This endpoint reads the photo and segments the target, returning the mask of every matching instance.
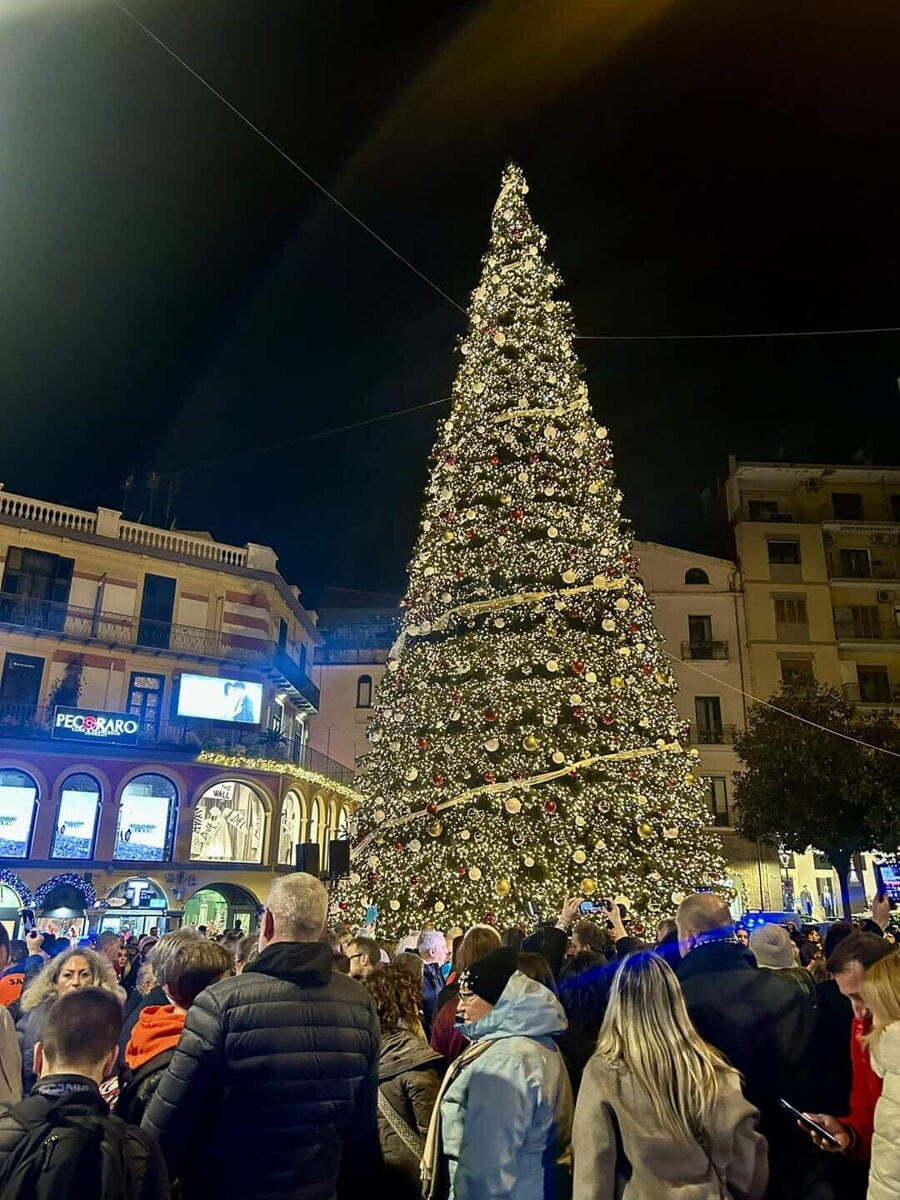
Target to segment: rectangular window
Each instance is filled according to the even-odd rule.
[[[0,682],[0,717],[26,720],[31,718],[33,708],[38,704],[45,660],[40,657],[24,655],[8,652],[5,657],[2,678]]]
[[[707,793],[707,801],[714,825],[720,827],[730,827],[731,825],[726,781],[726,777],[706,777]]]
[[[840,578],[871,578],[871,567],[869,553],[866,549],[841,549],[839,553],[840,571]]]
[[[74,560],[57,555],[11,546],[7,555],[0,598],[0,621],[36,628],[62,631],[65,627]]]
[[[858,665],[857,670],[860,698],[861,703],[885,704],[890,702],[892,698],[890,681],[887,668],[880,666],[864,667]]]
[[[776,622],[780,624],[793,625],[804,625],[808,623],[806,601],[804,597],[781,597],[775,599]]]
[[[878,639],[881,635],[881,631],[878,607],[874,605],[867,606],[851,606],[851,617],[854,636],[863,639]]]
[[[749,500],[747,505],[749,520],[755,522],[775,522],[779,521],[779,513],[778,502],[771,500]]]
[[[771,564],[799,565],[801,561],[800,544],[797,540],[773,540],[767,540],[768,554],[768,559]]]
[[[142,740],[156,741],[159,733],[165,677],[161,675],[132,672],[130,681],[128,711],[138,717],[141,723],[140,736]]]
[[[286,650],[287,645],[288,627],[287,621],[280,617],[279,622],[278,645],[282,650]]]
[[[697,739],[700,744],[722,744],[724,733],[721,712],[721,704],[719,696],[697,696],[695,700]]]
[[[693,657],[711,657],[712,633],[712,623],[711,616],[705,615],[688,615],[689,639]],[[711,652],[705,655],[701,652],[706,648]]]
[[[780,659],[781,675],[782,680],[787,683],[800,682],[809,682],[814,680],[814,665],[812,659],[796,658]]]
[[[832,502],[834,517],[838,519],[855,521],[863,519],[863,507],[861,494],[855,493],[832,493]]]
[[[161,649],[168,649],[170,640],[175,597],[175,578],[149,574],[145,574],[140,614],[138,636],[138,644]]]

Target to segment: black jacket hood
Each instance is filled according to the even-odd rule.
[[[304,987],[324,986],[331,981],[334,960],[331,948],[323,943],[278,942],[268,946],[255,961],[245,968],[245,973],[256,973],[280,979]]]

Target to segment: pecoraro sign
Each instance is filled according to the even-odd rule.
[[[90,741],[101,742],[105,744],[137,745],[141,722],[134,714],[66,707],[55,707],[51,733],[54,738],[79,742]]]

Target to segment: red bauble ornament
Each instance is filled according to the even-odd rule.
[[[419,739],[418,744],[419,748],[424,751],[428,748],[429,744],[428,738],[423,736]]]
[[[605,725],[609,725],[613,724],[614,720],[613,715],[609,714],[601,714],[601,722]]]
[[[457,460],[456,456],[452,454],[448,454],[445,458],[445,462],[450,465],[456,464]]]
[[[444,511],[446,512],[441,513],[441,518],[446,522],[452,522],[454,516],[448,511]]]
[[[458,579],[462,579],[464,576],[464,572],[462,568],[458,567],[455,572],[455,574]]]
[[[547,813],[555,813],[557,810],[557,803],[552,799],[545,802],[544,808]]]
[[[414,875],[410,877],[410,885],[414,887],[418,885],[420,881],[419,875]]]
[[[586,666],[585,662],[581,660],[576,660],[578,661],[573,662],[571,668],[574,674],[580,674],[584,672]]]
[[[573,717],[579,719],[584,717],[584,708],[581,706],[574,706],[571,710]]]
[[[487,912],[483,914],[482,921],[487,924],[492,925],[492,926],[496,924],[496,915],[492,912]]]
[[[516,227],[511,230],[511,236],[516,239],[521,239],[523,232],[521,228]]]
[[[629,632],[634,633],[639,633],[639,627],[636,623],[632,622],[629,626]]]
[[[475,536],[475,530],[470,529],[465,532],[465,536],[468,540]]]
[[[537,463],[539,460],[539,454],[534,453],[529,456],[529,462],[533,464]]]
[[[349,907],[349,902],[345,900],[339,902],[339,907],[341,911],[346,911]]]
[[[368,883],[373,884],[378,881],[378,875],[373,871],[368,873],[367,879]]]
[[[524,511],[520,508],[514,508],[512,514],[513,518],[516,520],[521,520],[524,515]]]
[[[653,668],[649,665],[644,665],[642,668],[642,672],[646,675],[651,674]]]
[[[518,772],[513,772],[511,778],[515,781],[519,781],[523,778],[522,773],[517,771]]]
[[[458,692],[452,693],[451,699],[456,706],[461,703],[463,698],[462,693]]]
[[[432,776],[432,782],[435,787],[442,787],[444,783],[444,775],[438,772]]]
[[[395,851],[399,852],[403,850],[403,843],[398,841],[399,842],[395,842],[394,847]]]
[[[492,455],[489,460],[491,465],[497,466],[500,462],[500,458],[496,455]]]
[[[644,932],[645,927],[642,922],[635,922],[632,927],[634,932],[636,936],[640,937]]]
[[[484,713],[484,719],[486,722],[493,723],[498,719],[498,714],[496,710],[492,708],[487,708]]]
[[[467,873],[467,866],[459,866],[457,869],[457,874],[464,877]]]
[[[425,807],[429,815],[435,815],[437,812],[437,807],[436,803],[432,802]]]
[[[486,783],[490,784],[494,781],[495,777],[492,772],[486,772],[484,778]]]

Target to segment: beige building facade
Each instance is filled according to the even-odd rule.
[[[744,463],[732,457],[724,493],[743,584],[745,617],[748,693],[765,700],[786,680],[806,675],[842,690],[846,699],[865,709],[888,707],[900,712],[900,469],[816,464]],[[804,854],[783,857],[784,880],[800,907],[819,917],[831,915],[838,892],[836,877],[822,857],[811,850]],[[862,855],[850,881],[857,907],[864,907],[876,890],[870,855]]]
[[[313,617],[279,573],[275,553],[263,545],[231,546],[207,534],[167,530],[125,520],[114,510],[87,511],[9,493],[0,486],[0,888],[0,919],[12,931],[22,907],[36,907],[45,922],[70,912],[74,924],[144,930],[151,923],[223,923],[239,913],[246,931],[275,873],[293,867],[297,843],[318,842],[325,860],[330,840],[348,836],[353,800],[352,773],[308,747],[308,720],[317,710],[320,695],[309,674],[314,651],[321,640]]]

